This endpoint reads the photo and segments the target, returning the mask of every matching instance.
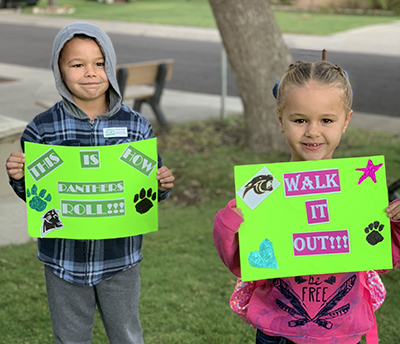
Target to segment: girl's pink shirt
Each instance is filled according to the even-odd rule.
[[[371,306],[363,295],[366,290],[359,279],[364,277],[364,273],[355,272],[321,275],[305,276],[255,281],[255,288],[247,310],[247,321],[270,336],[279,336],[287,338],[298,344],[309,344],[318,342],[320,344],[332,344],[336,343],[353,344],[358,343],[360,337],[371,329],[375,322],[373,311]],[[215,218],[213,232],[214,244],[222,261],[235,276],[240,277],[240,266],[238,236],[237,232],[244,219],[232,209],[236,204],[236,200],[231,200],[225,208],[220,210]],[[391,221],[393,268],[397,267],[400,263],[400,221]],[[339,301],[331,308],[324,306],[335,297]],[[378,273],[384,273],[390,270],[382,270]]]

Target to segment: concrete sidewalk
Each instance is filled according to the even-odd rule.
[[[18,135],[10,137],[10,131],[21,131],[27,123],[20,120],[33,117],[44,110],[35,103],[39,98],[55,102],[59,97],[55,89],[51,71],[47,69],[34,68],[0,63],[0,77],[15,80],[11,82],[0,83],[1,110],[0,123],[1,165],[4,166],[5,161],[10,152],[19,149]],[[283,34],[284,40],[290,48],[321,50],[321,46],[330,51],[388,55],[400,57],[400,22],[390,23],[361,28],[338,34],[320,37]],[[162,105],[168,119],[171,123],[197,119],[203,119],[220,116],[221,100],[219,96],[166,89],[163,94]],[[25,203],[18,199],[8,185],[4,167],[0,171],[0,245],[17,244],[28,241],[25,208]],[[217,30],[169,26],[112,22],[94,20],[90,22],[100,26],[105,32],[112,33],[193,40],[221,41]],[[0,10],[0,22],[9,24],[61,28],[72,22],[81,21],[63,17],[48,17],[18,14],[15,10]],[[400,133],[400,118],[361,113],[355,113],[350,126]],[[227,97],[225,106],[227,115],[244,112],[240,97]],[[151,121],[156,120],[148,107],[144,106],[142,114]]]

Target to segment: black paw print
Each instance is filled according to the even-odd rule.
[[[370,223],[365,229],[365,233],[367,233],[368,234],[366,238],[367,242],[371,245],[375,245],[380,242],[383,241],[384,237],[379,233],[383,230],[384,226],[384,225],[379,223],[379,221],[375,221],[374,223]]]
[[[133,202],[137,204],[135,204],[136,211],[141,214],[143,214],[147,212],[153,207],[153,203],[154,202],[151,202],[156,200],[157,196],[156,192],[153,192],[151,188],[147,189],[147,194],[144,188],[142,188],[139,194],[135,194]]]
[[[29,202],[29,204],[30,208],[35,210],[39,212],[42,212],[47,206],[47,202],[50,202],[52,198],[50,194],[49,194],[45,197],[47,190],[43,189],[37,194],[38,189],[36,185],[34,184],[31,189],[31,192],[28,188],[27,191],[27,197],[29,197],[33,196],[33,197]]]

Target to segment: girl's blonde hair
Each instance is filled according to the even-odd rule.
[[[311,63],[299,61],[290,65],[283,76],[278,86],[276,95],[277,101],[277,111],[279,115],[284,107],[284,101],[285,91],[292,86],[303,86],[310,81],[313,80],[324,86],[333,87],[337,87],[343,91],[343,102],[346,110],[350,112],[352,104],[352,90],[346,72],[341,68],[328,62],[324,61],[315,62]]]

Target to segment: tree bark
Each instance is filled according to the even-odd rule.
[[[276,112],[276,101],[272,94],[272,89],[276,81],[280,79],[288,66],[292,61],[292,57],[284,42],[271,10],[268,0],[209,0],[231,66],[243,104],[246,123],[247,139],[248,145],[251,150],[264,153],[275,151],[288,151],[287,145],[279,127]]]

